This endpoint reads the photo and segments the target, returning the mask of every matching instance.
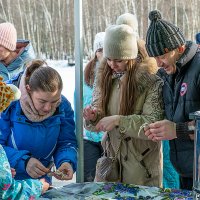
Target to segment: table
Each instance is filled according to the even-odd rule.
[[[137,199],[144,200],[150,199],[159,200],[192,200],[192,191],[185,190],[169,189],[165,189],[154,187],[139,186],[131,184],[113,183],[101,183],[87,182],[85,183],[72,183],[59,188],[54,188],[48,191],[39,199],[42,200],[52,199],[53,200],[110,200],[114,199],[121,200],[133,200]]]

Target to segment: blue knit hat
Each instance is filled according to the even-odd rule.
[[[200,44],[200,32],[196,34],[196,43],[199,44]]]
[[[146,48],[149,55],[149,56],[154,57],[162,55],[171,51],[185,44],[185,39],[180,29],[173,24],[162,19],[161,13],[157,10],[156,10],[149,12],[149,18],[151,21],[150,25],[148,28],[146,39]]]

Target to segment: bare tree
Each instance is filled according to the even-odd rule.
[[[55,1],[51,0],[0,0],[0,22],[8,21],[15,24],[18,33],[18,37],[31,40],[35,50],[39,57],[44,55],[48,58],[60,59],[75,55],[74,54],[74,8],[73,0],[59,0]],[[134,0],[84,0],[83,3],[83,33],[84,55],[90,54],[95,34],[100,31],[104,31],[107,26],[115,23],[118,16],[126,12],[135,13],[137,16],[139,24],[139,33],[141,38],[145,39],[147,30],[149,24],[148,15],[151,10],[156,9],[160,10],[164,19],[168,20],[181,28],[187,39],[193,40],[196,33],[199,29],[200,13],[199,15],[200,0],[191,0],[189,4],[187,0],[173,0],[169,1],[161,0],[142,0],[138,1]]]

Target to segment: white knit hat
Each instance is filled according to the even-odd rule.
[[[96,34],[95,37],[94,41],[93,48],[94,53],[96,53],[97,50],[101,48],[103,48],[103,44],[105,35],[105,32],[100,32]]]
[[[128,26],[132,27],[133,30],[139,39],[138,28],[138,23],[136,15],[129,13],[125,13],[121,15],[117,18],[116,23],[118,25],[123,24],[130,25]]]
[[[0,26],[0,45],[1,45],[11,51],[12,51],[16,50],[17,36],[17,32],[13,24],[12,24],[8,22],[4,22],[6,23],[1,23]]]
[[[123,24],[119,25],[112,25],[107,28],[106,31],[104,42],[103,51],[104,57],[108,58],[117,59],[124,59],[122,60],[131,59],[135,59],[137,56],[138,52],[137,41],[137,37],[133,30],[130,26]]]

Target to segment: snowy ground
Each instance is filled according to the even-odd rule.
[[[62,78],[63,82],[63,89],[62,93],[70,102],[72,106],[72,108],[74,108],[73,97],[74,99],[75,81],[75,68],[74,66],[72,67],[67,66],[67,61],[60,60],[56,61],[48,60],[47,62],[49,66],[55,68],[60,74]],[[76,174],[74,174],[73,179],[70,181],[60,181],[53,178],[53,186],[58,187],[74,182],[76,182]]]
[[[69,100],[72,106],[73,109],[74,107],[73,98],[74,98],[75,80],[75,68],[74,66],[72,67],[67,66],[67,61],[65,60],[57,60],[59,61],[51,60],[47,60],[47,62],[51,68],[52,67],[55,68],[60,74],[62,78],[64,88],[63,86],[63,89],[62,94]]]

